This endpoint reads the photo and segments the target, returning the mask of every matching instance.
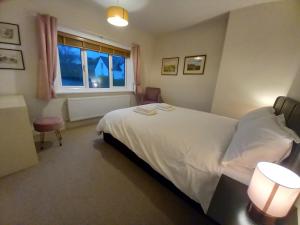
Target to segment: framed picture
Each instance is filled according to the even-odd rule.
[[[193,56],[186,56],[184,61],[184,65],[183,74],[188,75],[202,75],[204,74],[206,58],[206,55],[197,55]]]
[[[8,23],[2,22],[0,22],[0,43],[17,45],[21,45],[19,27],[19,25],[15,24]]]
[[[177,75],[178,71],[179,57],[174,57],[172,58],[163,58],[162,60],[161,75]]]
[[[25,70],[23,55],[21,50],[7,49],[0,48],[0,69],[4,69],[21,70]]]

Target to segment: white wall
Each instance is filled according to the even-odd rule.
[[[289,95],[300,100],[300,91],[299,87],[300,81],[300,4],[298,0],[285,0],[251,7],[231,12],[229,19],[220,69],[213,103],[212,112],[238,118],[249,110],[266,105],[271,105],[277,96],[282,95]]]
[[[9,46],[9,48],[23,49],[26,71],[0,70],[0,94],[23,94],[29,106],[31,119],[43,114],[62,115],[67,119],[65,102],[66,94],[48,102],[36,100],[37,59],[36,30],[35,17],[36,13],[47,13],[57,17],[60,25],[80,31],[88,31],[100,34],[107,38],[126,45],[136,42],[141,45],[143,62],[143,85],[161,87],[164,100],[172,104],[206,111],[210,111],[213,97],[213,112],[233,117],[237,117],[254,108],[271,104],[278,95],[288,95],[300,100],[299,86],[300,82],[300,75],[299,60],[300,56],[299,1],[295,0],[288,0],[251,7],[232,12],[227,27],[227,16],[221,16],[186,29],[164,35],[155,39],[149,34],[138,30],[130,26],[126,28],[116,28],[108,24],[105,19],[105,12],[99,5],[83,1],[63,0],[9,0],[0,3],[0,21],[20,24],[22,47]],[[207,62],[204,76],[182,75],[184,55],[207,54]],[[180,56],[179,71],[177,76],[160,76],[162,57]],[[223,54],[222,53],[225,34],[226,38]],[[0,47],[7,47],[7,45],[0,45]],[[81,94],[76,96],[90,96]]]
[[[30,115],[32,119],[40,115],[62,115],[67,119],[65,101],[65,96],[61,96],[49,102],[44,102],[36,99],[37,62],[37,56],[38,52],[37,45],[36,23],[35,18],[37,13],[46,13],[57,17],[59,25],[71,28],[83,32],[87,31],[99,34],[106,38],[117,42],[129,46],[134,42],[140,44],[142,51],[142,61],[143,83],[146,83],[151,69],[150,65],[152,58],[152,53],[154,38],[149,34],[138,30],[130,26],[123,28],[117,28],[110,25],[106,22],[105,10],[95,3],[89,3],[85,1],[77,1],[67,0],[63,1],[57,0],[9,0],[0,3],[0,21],[20,24],[21,38],[22,43],[21,47],[9,46],[11,48],[23,49],[26,71],[0,70],[0,95],[9,94],[23,94],[29,107]],[[0,47],[8,47],[7,45],[0,45]]]
[[[152,71],[149,85],[161,88],[164,101],[175,105],[202,110],[206,111],[210,111],[214,91],[219,67],[227,23],[227,14],[204,22],[199,25],[175,32],[167,34],[158,38],[155,43],[155,49],[152,67],[151,66]],[[207,54],[206,66],[204,75],[183,75],[184,56],[197,55],[198,54]],[[178,72],[178,76],[161,76],[161,68],[162,58],[167,58],[170,57],[180,57]]]
[[[300,84],[300,66],[299,64],[298,70],[296,74],[296,76],[293,81],[292,86],[291,86],[287,95],[292,98],[296,99],[296,100],[300,101],[300,88],[299,90]],[[300,60],[299,61],[300,63]]]

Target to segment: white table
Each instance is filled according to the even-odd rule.
[[[9,96],[0,96],[0,177],[7,175],[32,166],[38,163],[38,158],[35,147],[34,143],[32,130],[30,120],[29,120],[27,107],[23,96],[19,95],[11,95]]]

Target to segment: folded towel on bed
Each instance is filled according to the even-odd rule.
[[[134,112],[145,115],[149,115],[148,116],[157,114],[156,110],[155,109],[152,111],[148,111],[148,112],[139,108],[140,107],[137,107],[133,109]]]
[[[154,115],[158,112],[156,112],[156,107],[153,105],[140,105],[142,106],[138,106],[134,108],[134,112],[135,112],[145,115]]]
[[[173,106],[165,103],[159,103],[161,104],[156,104],[156,107],[161,110],[167,111],[171,111],[175,109]]]
[[[136,109],[140,111],[142,111],[148,113],[152,113],[150,112],[156,111],[156,109],[155,105],[139,105],[141,106],[137,106]]]

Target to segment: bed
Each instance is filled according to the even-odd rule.
[[[143,162],[156,173],[172,184],[188,198],[200,204],[204,212],[206,212],[221,174],[224,173],[236,179],[246,183],[250,180],[252,172],[241,168],[236,168],[224,167],[220,162],[236,130],[238,122],[237,120],[209,113],[178,107],[175,110],[167,112],[161,110],[157,115],[151,116],[140,115],[134,112],[132,108],[115,110],[105,115],[99,122],[97,129],[98,132],[103,132],[105,140],[119,149],[125,149],[129,154],[134,155]],[[274,105],[275,113],[279,114],[283,113],[287,119],[287,125],[299,134],[299,127],[300,105],[294,100],[284,97],[278,97]],[[295,145],[291,155],[282,163],[289,167],[298,168],[297,162],[298,156],[297,145]]]

